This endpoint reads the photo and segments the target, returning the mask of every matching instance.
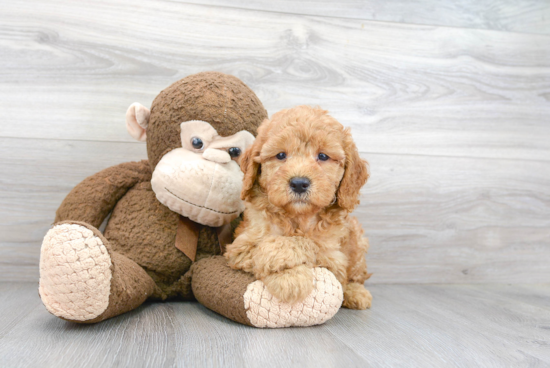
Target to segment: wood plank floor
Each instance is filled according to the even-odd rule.
[[[354,311],[343,309],[325,325],[309,328],[262,330],[236,324],[208,310],[194,302],[175,302],[147,304],[128,314],[94,325],[78,325],[63,321],[49,314],[38,299],[36,283],[2,283],[0,289],[0,365],[4,367],[103,367],[116,366],[139,367],[212,367],[271,367],[292,366],[315,367],[393,367],[397,366],[420,367],[499,367],[506,366],[525,367],[550,366],[550,285],[374,285],[370,288],[374,296],[373,309],[366,311]]]

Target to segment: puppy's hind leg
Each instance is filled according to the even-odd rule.
[[[365,289],[364,285],[357,283],[353,282],[347,284],[344,288],[344,298],[343,307],[351,309],[358,309],[363,310],[371,307],[372,300],[372,296],[370,292]]]

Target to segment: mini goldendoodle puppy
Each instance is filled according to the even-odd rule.
[[[361,159],[349,131],[323,110],[305,105],[278,112],[260,126],[255,143],[241,157],[241,167],[245,175],[241,196],[245,203],[244,220],[237,229],[235,241],[227,246],[225,255],[230,266],[254,274],[257,279],[263,281],[269,291],[281,301],[291,303],[301,301],[313,291],[313,267],[324,267],[333,272],[344,288],[344,307],[355,309],[370,308],[372,296],[364,287],[365,280],[369,277],[364,256],[368,248],[368,240],[362,236],[363,231],[356,218],[349,215],[359,202],[359,191],[368,179],[367,162]]]

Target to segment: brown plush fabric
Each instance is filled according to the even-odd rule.
[[[149,182],[145,182],[137,185],[128,191],[125,196],[121,198],[113,210],[105,231],[105,236],[111,243],[114,250],[132,260],[144,268],[163,291],[162,299],[178,295],[171,285],[179,280],[183,274],[188,271],[192,263],[190,259],[182,252],[175,247],[175,243],[179,214],[171,211],[157,200]]]
[[[135,309],[151,296],[155,294],[157,287],[154,282],[141,267],[129,259],[115,252],[111,253],[112,268],[111,293],[109,297],[109,306],[101,315],[94,319],[83,322],[86,323],[92,323],[99,322],[126,312]]]
[[[55,223],[66,220],[75,220],[85,222],[98,228],[108,214],[129,189],[141,182],[150,182],[151,178],[151,171],[147,161],[123,163],[103,170],[85,179],[80,183],[67,195],[56,213]]]
[[[204,72],[189,76],[173,84],[161,92],[152,103],[151,112],[147,133],[147,149],[151,166],[153,170],[162,157],[167,151],[181,146],[180,135],[180,124],[185,121],[200,120],[210,123],[221,136],[230,136],[242,130],[247,130],[256,136],[257,128],[262,121],[267,118],[267,112],[258,98],[245,84],[236,77],[216,72]]]
[[[242,324],[252,325],[246,314],[244,299],[244,295],[249,284],[256,280],[251,274],[229,268],[226,259],[221,256],[213,256],[195,263],[192,268],[192,289],[196,299],[202,304],[213,311]]]
[[[222,73],[206,72],[186,77],[162,91],[153,102],[150,119],[147,129],[147,148],[149,161],[123,163],[109,168],[87,178],[71,191],[56,212],[56,222],[68,220],[72,223],[81,223],[98,233],[97,229],[110,212],[111,216],[102,239],[108,244],[113,264],[112,293],[108,309],[99,317],[89,322],[96,322],[135,308],[148,297],[158,299],[177,297],[188,299],[193,298],[190,269],[193,262],[175,246],[179,214],[173,212],[158,201],[151,187],[152,171],[164,154],[175,148],[181,147],[180,132],[181,121],[202,120],[210,123],[222,137],[232,135],[242,130],[247,130],[255,135],[259,125],[267,117],[267,113],[256,95],[239,79]],[[200,225],[196,257],[197,262],[221,253],[216,228]],[[229,274],[237,273],[242,281],[241,273],[215,264],[215,271],[208,271],[210,281],[225,284]],[[224,272],[216,277],[217,271]],[[242,292],[237,296],[242,299]]]

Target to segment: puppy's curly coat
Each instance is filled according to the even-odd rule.
[[[368,240],[362,236],[363,231],[356,218],[349,215],[359,202],[359,191],[368,179],[367,162],[361,159],[349,131],[322,109],[305,106],[301,106],[276,113],[259,127],[256,141],[241,157],[241,167],[244,173],[243,189],[241,194],[246,206],[243,221],[237,229],[235,241],[228,246],[225,255],[231,267],[253,273],[257,279],[262,280],[270,292],[281,301],[291,303],[302,300],[313,291],[313,267],[325,267],[332,272],[344,287],[344,307],[356,309],[370,308],[372,296],[362,285],[369,276],[364,256],[368,248]]]

